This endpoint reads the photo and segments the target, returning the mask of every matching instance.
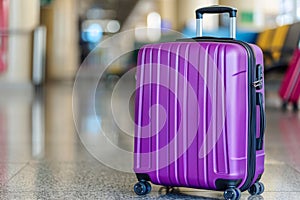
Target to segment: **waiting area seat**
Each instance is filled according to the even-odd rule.
[[[263,51],[264,52],[268,51],[269,50],[271,46],[272,40],[275,30],[276,29],[267,29],[263,31],[258,34],[256,41],[256,45],[258,45]]]
[[[300,22],[289,25],[280,26],[274,29],[269,29],[261,32],[258,36],[256,43],[259,47],[260,46],[264,54],[265,62],[265,74],[278,70],[285,70],[289,63],[293,53],[297,46],[299,42],[300,36]]]

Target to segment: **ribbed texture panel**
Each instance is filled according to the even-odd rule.
[[[228,52],[227,46],[223,44],[207,44],[200,46],[196,43],[167,43],[145,47],[139,55],[140,67],[137,72],[138,100],[136,110],[136,123],[146,125],[151,124],[147,132],[142,132],[142,127],[136,127],[136,138],[147,136],[151,139],[136,139],[135,146],[135,170],[140,173],[144,172],[150,175],[152,182],[163,185],[182,186],[212,189],[216,188],[214,184],[217,178],[226,178],[233,174],[237,176],[244,176],[243,171],[236,168],[237,162],[246,163],[246,147],[234,147],[236,150],[230,150],[233,146],[237,146],[239,142],[233,136],[239,127],[244,132],[242,136],[246,141],[246,117],[246,109],[245,116],[240,117],[240,125],[235,125],[232,120],[237,120],[239,113],[234,113],[232,103],[235,104],[240,101],[243,107],[247,106],[246,83],[245,77],[247,61],[245,55],[241,62],[237,57],[242,55]],[[227,88],[244,90],[239,100],[234,93],[228,93]],[[199,126],[195,139],[191,136],[192,126],[199,122]],[[160,125],[162,113],[166,112],[166,121],[162,129]],[[174,146],[167,146],[167,150],[162,154],[159,150],[166,146],[170,141],[174,141]],[[191,92],[195,92],[198,102],[193,103],[191,97]],[[182,137],[174,137],[181,124]],[[145,159],[142,152],[156,152]],[[157,106],[153,110],[150,106],[163,104],[164,111]],[[204,157],[199,158],[199,154],[202,144]],[[144,84],[146,78],[151,80],[152,84]],[[163,167],[159,164],[168,161],[167,165]],[[211,145],[215,139],[217,142],[212,149]],[[205,135],[212,128],[212,135]],[[220,135],[218,131],[221,125],[222,131]],[[197,103],[199,107],[199,113],[197,113]],[[181,81],[183,76],[187,81]],[[183,154],[181,149],[187,149]],[[228,61],[228,54],[232,60]],[[239,153],[232,152],[239,149]],[[194,66],[189,62],[193,60]],[[240,75],[233,76],[236,72]],[[246,144],[245,140],[240,145]],[[168,66],[169,70],[163,70]],[[149,122],[143,122],[147,118]],[[178,72],[175,76],[173,71]],[[243,67],[234,66],[238,64]],[[193,90],[189,90],[189,85]],[[172,91],[168,90],[173,87]],[[225,120],[222,116],[226,116]]]

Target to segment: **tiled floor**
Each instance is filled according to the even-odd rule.
[[[9,92],[1,91],[0,105],[0,199],[144,199],[222,199],[222,193],[184,188],[176,189],[172,192],[166,193],[165,189],[154,185],[152,193],[144,197],[137,197],[132,188],[136,181],[134,173],[120,172],[105,166],[94,157],[104,156],[96,152],[106,144],[99,140],[99,145],[84,147],[79,138],[84,141],[86,136],[93,140],[97,139],[92,134],[100,129],[112,134],[106,136],[114,144],[129,152],[132,150],[132,141],[130,136],[125,134],[113,134],[120,131],[110,120],[111,116],[108,112],[109,105],[107,100],[110,96],[109,85],[97,90],[96,97],[96,113],[99,117],[95,120],[87,115],[91,103],[88,99],[88,90],[82,88],[81,98],[86,95],[86,102],[82,99],[72,100],[72,93],[73,85],[69,83],[57,83],[48,85],[43,91],[36,93],[32,90],[15,88]],[[266,169],[262,180],[265,184],[266,190],[262,196],[251,197],[245,192],[241,199],[282,199],[289,200],[300,199],[300,113],[282,112],[278,108],[279,102],[274,93],[267,93],[268,101],[267,107],[266,158]],[[80,105],[75,114],[79,120],[75,125],[73,120],[72,103],[75,107]],[[106,152],[109,161],[119,159],[116,155],[117,151],[113,153]],[[123,166],[129,168],[126,163],[112,164],[114,166]],[[120,111],[121,118],[127,119],[119,123],[129,123],[127,118],[123,117]],[[76,134],[76,127],[81,132],[80,134]],[[122,106],[122,98],[118,102]],[[97,123],[102,125],[97,128]],[[86,122],[81,125],[80,121]]]

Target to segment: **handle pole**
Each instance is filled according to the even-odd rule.
[[[196,19],[196,36],[201,37],[203,36],[203,19]]]
[[[230,17],[230,37],[234,39],[236,38],[236,17]]]
[[[202,37],[203,35],[203,16],[205,13],[212,14],[229,13],[230,21],[230,37],[234,39],[236,39],[236,16],[237,10],[234,8],[223,6],[209,6],[211,7],[206,7],[196,10],[196,34],[198,37]]]

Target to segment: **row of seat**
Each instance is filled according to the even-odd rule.
[[[269,29],[265,30],[258,34],[256,42],[257,45],[260,46],[264,53],[265,63],[265,74],[275,70],[280,69],[285,69],[287,66],[295,49],[298,47],[300,36],[300,22],[299,22],[288,25],[284,25],[273,29]]]

